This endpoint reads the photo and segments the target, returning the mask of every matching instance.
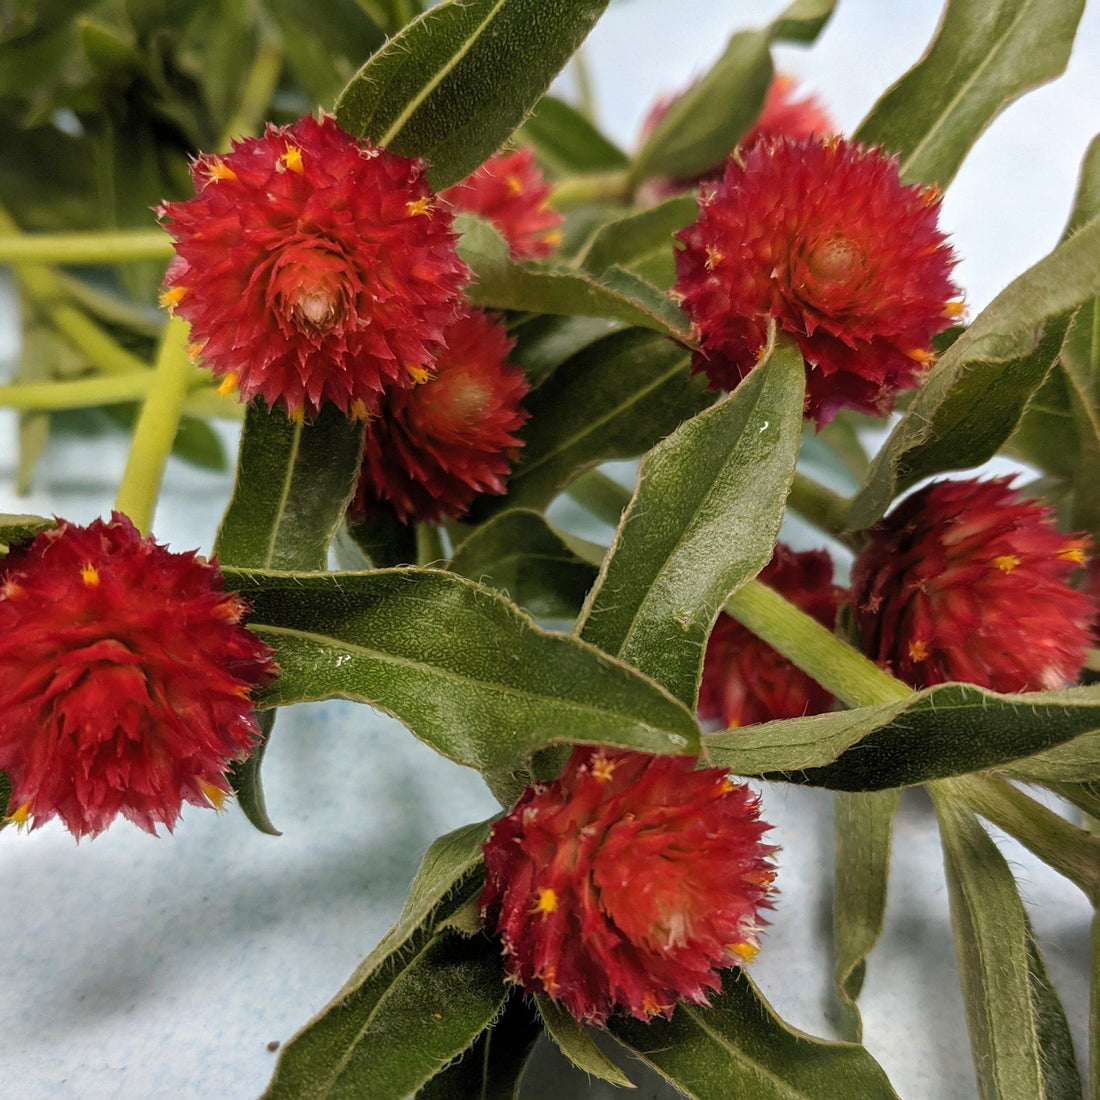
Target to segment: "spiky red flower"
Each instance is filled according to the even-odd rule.
[[[446,333],[447,346],[436,363],[435,377],[411,391],[391,391],[379,412],[367,422],[364,460],[352,514],[370,520],[391,507],[404,522],[434,522],[464,514],[478,493],[503,493],[507,474],[522,442],[514,433],[527,419],[521,403],[529,388],[524,373],[506,362],[513,343],[500,323],[490,315],[476,311],[452,323]]]
[[[701,189],[698,221],[676,235],[685,247],[676,256],[676,292],[693,321],[701,345],[693,369],[706,374],[713,388],[733,389],[756,365],[765,346],[769,319],[797,341],[807,364],[806,415],[823,425],[843,407],[881,415],[892,409],[897,391],[913,387],[931,360],[931,339],[950,324],[961,310],[950,274],[956,260],[937,227],[939,191],[900,183],[897,159],[841,138],[759,143],[741,160],[730,158],[721,183]]]
[[[699,716],[705,720],[718,720],[730,728],[772,720],[824,713],[831,709],[834,697],[799,668],[723,611],[711,633],[706,652],[698,702]],[[828,629],[833,630],[844,590],[833,583],[833,562],[825,550],[796,552],[779,542],[769,563],[758,577]]]
[[[442,197],[454,205],[457,210],[478,215],[492,222],[509,243],[513,257],[546,257],[560,244],[563,215],[547,206],[552,188],[545,180],[530,148],[521,148],[492,156],[466,179],[442,192]]]
[[[870,542],[856,560],[852,576],[852,605],[865,652],[915,688],[947,681],[964,681],[1003,693],[1059,688],[1076,679],[1083,664],[1095,608],[1094,599],[1070,586],[1069,578],[1086,561],[1088,540],[1084,535],[1064,535],[1056,529],[1050,508],[1034,500],[1021,500],[1009,477],[987,480],[965,479],[934,482],[907,498],[872,530]]]
[[[813,136],[822,137],[838,131],[827,109],[813,93],[799,94],[798,82],[787,74],[776,74],[769,85],[757,120],[742,136],[738,144],[743,155],[760,141],[788,138],[796,141]],[[724,167],[723,161],[691,178],[653,177],[644,184],[639,196],[641,203],[648,205],[690,189],[704,182],[716,182],[722,178]],[[658,100],[650,110],[642,124],[641,135],[642,143],[651,134],[659,122],[686,92],[682,92]]]
[[[501,934],[508,975],[528,991],[549,994],[579,1020],[602,1025],[611,1013],[622,1010],[642,1020],[671,1013],[677,1001],[707,1004],[707,991],[720,989],[718,971],[756,956],[761,908],[768,907],[774,872],[770,847],[760,840],[770,827],[759,820],[758,797],[719,768],[696,771],[691,757],[658,757],[622,750],[576,748],[559,778],[545,787],[529,788],[507,815],[496,823],[485,847],[486,881],[480,904],[490,930]]]
[[[189,201],[165,203],[157,211],[176,241],[177,258],[167,272],[161,301],[189,321],[196,355],[245,400],[260,396],[271,406],[279,402],[292,414],[317,412],[325,401],[352,415],[365,415],[388,389],[410,389],[433,365],[469,274],[456,252],[449,206],[438,202],[425,181],[423,163],[356,141],[327,117],[306,117],[289,127],[268,126],[262,138],[237,142],[227,156],[201,155],[191,167],[197,195]]]
[[[126,516],[116,512],[108,523],[98,519],[85,528],[62,522],[11,553],[0,567],[0,767],[13,783],[8,813],[37,827],[57,814],[76,837],[102,832],[119,813],[152,833],[159,822],[172,829],[184,801],[200,805],[219,804],[229,789],[225,774],[229,762],[246,758],[258,734],[249,694],[270,682],[277,671],[269,648],[239,623],[248,607],[236,594],[224,592],[219,567],[190,553],[174,553],[139,533]]]

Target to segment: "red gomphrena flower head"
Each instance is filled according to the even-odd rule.
[[[759,142],[785,138],[797,141],[814,136],[823,137],[837,132],[838,128],[825,107],[813,93],[800,94],[797,80],[786,74],[775,74],[767,90],[760,115],[738,143],[742,155]],[[707,182],[718,182],[723,175],[724,163],[720,163],[694,177],[686,178],[654,177],[644,184],[639,197],[643,205],[649,205]],[[642,124],[640,139],[644,142],[671,108],[685,93],[660,98],[651,108]]]
[[[404,522],[436,522],[464,514],[477,494],[499,494],[505,490],[505,479],[522,443],[515,433],[527,418],[521,403],[528,390],[525,373],[506,362],[513,343],[498,320],[477,310],[454,322],[446,332],[447,346],[438,359],[433,378],[412,390],[391,391],[378,413],[367,421],[364,460],[352,512],[356,517],[369,520],[392,508]]]
[[[281,403],[291,415],[316,413],[327,401],[353,417],[366,415],[390,389],[408,389],[426,376],[442,346],[444,328],[455,317],[469,272],[457,255],[449,206],[439,202],[426,183],[423,164],[355,140],[328,117],[305,117],[290,127],[268,126],[263,137],[236,142],[230,155],[201,155],[191,167],[197,195],[188,201],[164,203],[157,212],[176,242],[177,257],[166,274],[161,302],[190,322],[194,354],[245,401],[261,396],[270,407]]]
[[[705,373],[713,388],[733,389],[755,367],[766,343],[769,320],[796,340],[807,363],[806,415],[822,426],[844,407],[882,416],[892,409],[897,392],[915,386],[932,357],[931,340],[959,315],[958,291],[950,278],[955,259],[937,225],[938,190],[901,184],[896,158],[839,138],[760,142],[743,157],[729,159],[721,182],[700,191],[699,220],[676,235],[684,247],[677,253],[675,293],[692,319],[702,349],[695,355],[694,371]]]
[[[1058,532],[1050,509],[1034,500],[1021,500],[1009,477],[987,480],[965,479],[934,482],[908,497],[872,530],[869,543],[857,558],[852,575],[851,603],[865,652],[917,689],[945,681],[963,681],[1005,693],[1059,688],[1078,678],[1090,640],[1096,601],[1070,585],[1070,576],[1086,562],[1088,537]]]
[[[442,192],[442,196],[459,211],[475,214],[493,223],[508,242],[513,256],[517,258],[546,257],[561,243],[560,227],[564,217],[548,205],[551,189],[530,149],[522,148],[493,155],[466,179]]]
[[[832,708],[833,696],[799,668],[723,611],[719,616],[707,646],[697,708],[702,719],[719,721],[727,728],[827,712]],[[779,542],[771,560],[758,577],[831,631],[834,627],[844,590],[833,583],[833,562],[825,550],[796,552]]]
[[[508,975],[530,992],[548,994],[581,1021],[602,1025],[611,1013],[623,1011],[645,1021],[659,1013],[670,1017],[677,1001],[707,1004],[707,992],[721,988],[718,971],[753,958],[758,950],[759,910],[768,907],[774,873],[756,796],[721,769],[696,770],[693,757],[658,757],[622,750],[577,748],[559,778],[545,787],[529,788],[508,815],[497,822],[485,846],[486,882],[480,903],[490,931],[501,934]]]
[[[276,676],[271,650],[240,623],[248,607],[236,594],[225,592],[218,566],[191,553],[173,553],[140,533],[117,511],[109,522],[97,520],[85,528],[63,522],[10,554],[0,567],[0,767],[12,781],[10,816],[37,827],[57,815],[77,838],[100,833],[120,814],[152,833],[159,822],[172,829],[184,802],[219,805],[230,789],[224,774],[229,763],[247,757],[258,735],[250,696]]]

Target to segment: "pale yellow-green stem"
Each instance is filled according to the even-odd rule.
[[[52,382],[30,383],[16,383],[0,387],[0,406],[25,411],[49,411],[125,403],[143,399],[150,390],[153,377],[152,371],[145,371]]]
[[[808,521],[854,550],[861,549],[863,537],[845,530],[845,518],[849,505],[849,500],[799,472],[795,472],[787,502],[788,508],[792,509]]]
[[[556,208],[563,209],[590,203],[621,203],[629,201],[631,194],[631,183],[626,171],[574,176],[562,180],[556,183],[550,198],[550,205]]]
[[[187,352],[189,326],[182,318],[174,317],[169,322],[159,348],[151,388],[137,422],[126,467],[116,500],[116,508],[127,515],[144,534],[149,532],[167,459],[173,445],[194,369]]]
[[[66,233],[38,233],[28,234],[13,232],[5,226],[5,232],[0,237],[0,263],[23,267],[27,265],[76,265],[109,264],[155,259],[170,260],[174,253],[171,239],[163,229],[135,230],[112,230]]]

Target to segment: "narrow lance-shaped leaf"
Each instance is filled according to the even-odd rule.
[[[977,465],[989,458],[1011,434],[1058,353],[1069,312],[1100,291],[1100,217],[1089,222],[1001,292],[934,367],[878,455],[848,514],[850,529],[867,528],[884,513],[897,490],[944,469]]]
[[[57,523],[56,519],[27,514],[0,514],[0,557],[7,556],[10,550],[32,540],[41,532],[56,527]]]
[[[597,275],[583,271],[513,261],[503,238],[493,226],[470,215],[462,215],[455,219],[456,228],[462,233],[457,251],[474,272],[474,281],[465,294],[472,304],[487,308],[606,318],[653,330],[685,344],[692,343],[691,327],[686,315],[661,291],[638,276],[617,267],[611,267]]]
[[[508,139],[584,39],[606,7],[608,0],[447,0],[417,18],[377,51],[349,83],[336,105],[336,120],[348,131],[404,155],[424,158],[430,163],[429,180],[438,191],[467,176]]]
[[[280,409],[270,410],[254,401],[247,410],[233,495],[216,538],[215,553],[224,567],[321,571],[326,566],[328,548],[356,484],[362,457],[364,424],[350,422],[332,404],[326,405],[311,424],[292,420]]]
[[[621,1088],[635,1088],[634,1084],[626,1074],[600,1050],[584,1026],[557,1002],[542,994],[536,994],[535,998],[539,1013],[551,1038],[570,1062],[584,1072]]]
[[[474,506],[472,518],[479,520],[510,507],[543,508],[570,482],[598,461],[639,456],[715,399],[700,379],[689,377],[690,353],[653,333],[633,329],[612,335],[589,346],[559,366],[548,380],[529,395],[526,404],[530,417],[523,430],[525,445],[509,478],[507,495],[502,498],[485,498]]]
[[[613,319],[541,314],[533,314],[510,328],[510,335],[517,340],[508,360],[523,368],[532,389],[542,384],[563,362],[604,337],[625,327],[625,323]]]
[[[261,737],[246,760],[232,764],[228,776],[234,794],[241,809],[249,821],[258,831],[274,836],[281,835],[268,816],[261,778],[261,770],[263,759],[273,728],[277,711],[273,709],[257,713],[257,719]]]
[[[595,127],[584,115],[568,104],[550,95],[545,95],[514,136],[516,143],[532,147],[541,164],[556,176],[606,172],[624,169],[628,163],[626,155]]]
[[[981,1100],[1078,1100],[1083,1093],[1065,1013],[1047,977],[1015,881],[1005,859],[971,812],[932,788],[943,844],[959,971]]]
[[[857,141],[884,146],[890,152],[900,154],[903,179],[948,186],[971,146],[1002,109],[1026,91],[1058,76],[1066,67],[1085,0],[949,0],[928,50],[915,66],[883,94],[855,134]]]
[[[795,0],[771,23],[770,32],[773,40],[783,40],[807,44],[813,42],[821,32],[832,15],[836,5],[836,0]]]
[[[1014,776],[1033,782],[1100,782],[1100,721],[1097,728],[1066,742],[1016,761],[1009,765],[1007,769]]]
[[[795,466],[801,435],[805,369],[797,349],[784,342],[728,397],[681,426],[642,460],[637,488],[578,623],[580,636],[652,676],[688,705],[694,707],[706,638],[727,597],[768,563],[773,550]]]
[[[862,1037],[862,1021],[856,1004],[866,973],[866,958],[877,942],[882,930],[885,911],[893,824],[900,799],[900,791],[892,789],[870,793],[837,792],[834,796],[834,874],[833,929],[834,971],[846,1035],[858,1042]]]
[[[714,763],[741,775],[759,775],[845,791],[871,791],[917,784],[1015,762],[1024,768],[1037,752],[1056,759],[1058,751],[1070,751],[1079,741],[1091,745],[1094,738],[1078,735],[1100,728],[1100,685],[1012,695],[998,695],[970,684],[936,684],[893,703],[763,724],[707,735],[707,750]]]
[[[820,1040],[789,1027],[778,1017],[742,968],[724,974],[722,992],[712,1000],[710,1009],[681,1004],[668,1022],[660,1016],[648,1023],[626,1018],[612,1018],[608,1030],[692,1100],[730,1100],[734,1097],[750,1097],[754,1100],[818,1100],[843,1096],[858,1097],[862,1100],[896,1100],[896,1094],[875,1059],[860,1045]]]
[[[341,696],[370,704],[397,717],[418,737],[446,757],[483,771],[505,771],[525,765],[531,753],[550,744],[575,742],[621,745],[654,753],[698,751],[698,728],[690,712],[652,682],[575,638],[544,632],[499,593],[444,571],[409,568],[345,574],[227,572],[227,581],[253,605],[248,626],[275,649],[282,674],[263,697],[266,706]]]

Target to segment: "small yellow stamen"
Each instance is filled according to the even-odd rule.
[[[31,810],[30,803],[24,803],[5,819],[20,829],[25,827],[29,819]]]
[[[617,761],[613,761],[608,758],[601,752],[592,760],[591,771],[593,776],[599,783],[606,783],[611,779],[617,766]]]
[[[965,307],[965,303],[961,300],[951,300],[946,303],[944,309],[944,315],[948,318],[953,319],[957,319],[963,314]]]
[[[530,912],[537,913],[549,914],[555,912],[558,907],[558,898],[556,892],[550,888],[541,888],[538,893],[538,898],[536,904]]]
[[[213,784],[205,780],[199,780],[199,785],[202,792],[212,805],[215,810],[219,812],[223,810],[227,795],[225,791]]]
[[[292,422],[298,424],[303,424],[305,419],[305,412],[304,407],[299,407],[292,410],[288,410],[287,415]]]
[[[188,292],[188,288],[184,286],[175,286],[161,292],[158,298],[160,306],[168,310],[170,314],[174,315],[176,307],[181,302]]]
[[[997,556],[993,560],[993,564],[997,569],[1006,573],[1011,572],[1020,565],[1020,560],[1017,556],[1010,554]]]
[[[98,586],[100,582],[100,578],[98,570],[90,562],[86,562],[81,569],[81,578],[84,584],[89,587],[94,587]]]
[[[666,1011],[670,1006],[662,1004],[658,999],[655,994],[651,992],[647,992],[643,997],[642,1004],[642,1011],[649,1017],[653,1017]]]
[[[237,389],[239,381],[239,375],[235,372],[230,372],[225,375],[217,388],[217,392],[224,396],[232,395]]]
[[[928,650],[926,644],[922,641],[918,639],[911,642],[908,647],[908,652],[911,659],[916,662],[920,662],[925,661],[928,657]]]
[[[926,367],[931,364],[933,358],[933,354],[929,349],[915,348],[905,352],[908,357],[916,362],[922,367]]]
[[[353,421],[362,421],[367,419],[369,414],[368,409],[364,401],[360,400],[353,400],[349,408],[350,418]]]
[[[714,245],[708,245],[705,250],[706,254],[705,265],[706,270],[713,271],[718,264],[724,259],[724,254]]]
[[[212,158],[203,164],[203,170],[211,180],[235,180],[237,177],[236,173],[219,158]]]
[[[736,790],[738,785],[733,781],[731,777],[727,775],[722,778],[719,784],[719,790],[722,795],[727,795]]]
[[[406,370],[413,380],[416,385],[425,383],[429,380],[430,374],[428,370],[415,364],[409,363],[404,364]]]
[[[300,173],[304,172],[302,154],[300,148],[289,144],[285,152],[279,159],[280,163],[293,172]]]
[[[189,358],[193,364],[197,362],[205,346],[205,341],[190,343],[187,347],[187,353]]]
[[[728,950],[733,954],[737,956],[745,962],[751,963],[759,953],[759,946],[748,942],[741,942],[728,945]]]
[[[411,200],[406,203],[406,217],[412,217],[419,215],[430,215],[433,209],[431,197],[425,196],[415,200]]]
[[[505,179],[506,184],[513,195],[521,195],[524,189],[522,181],[516,175],[507,175]]]
[[[924,188],[921,194],[921,200],[923,205],[927,206],[932,204],[939,200],[942,196],[942,190],[937,184],[931,184]]]
[[[563,240],[561,232],[557,231],[553,231],[544,235],[542,239],[545,244],[552,248],[556,248],[560,246]]]
[[[547,993],[552,996],[555,996],[559,988],[556,976],[557,970],[554,964],[549,964],[534,975],[541,981]]]
[[[1060,560],[1071,562],[1078,564],[1084,564],[1088,558],[1080,545],[1071,544],[1057,554]]]
[[[743,881],[753,885],[770,886],[774,881],[776,872],[773,870],[757,870],[744,873],[741,877]]]

